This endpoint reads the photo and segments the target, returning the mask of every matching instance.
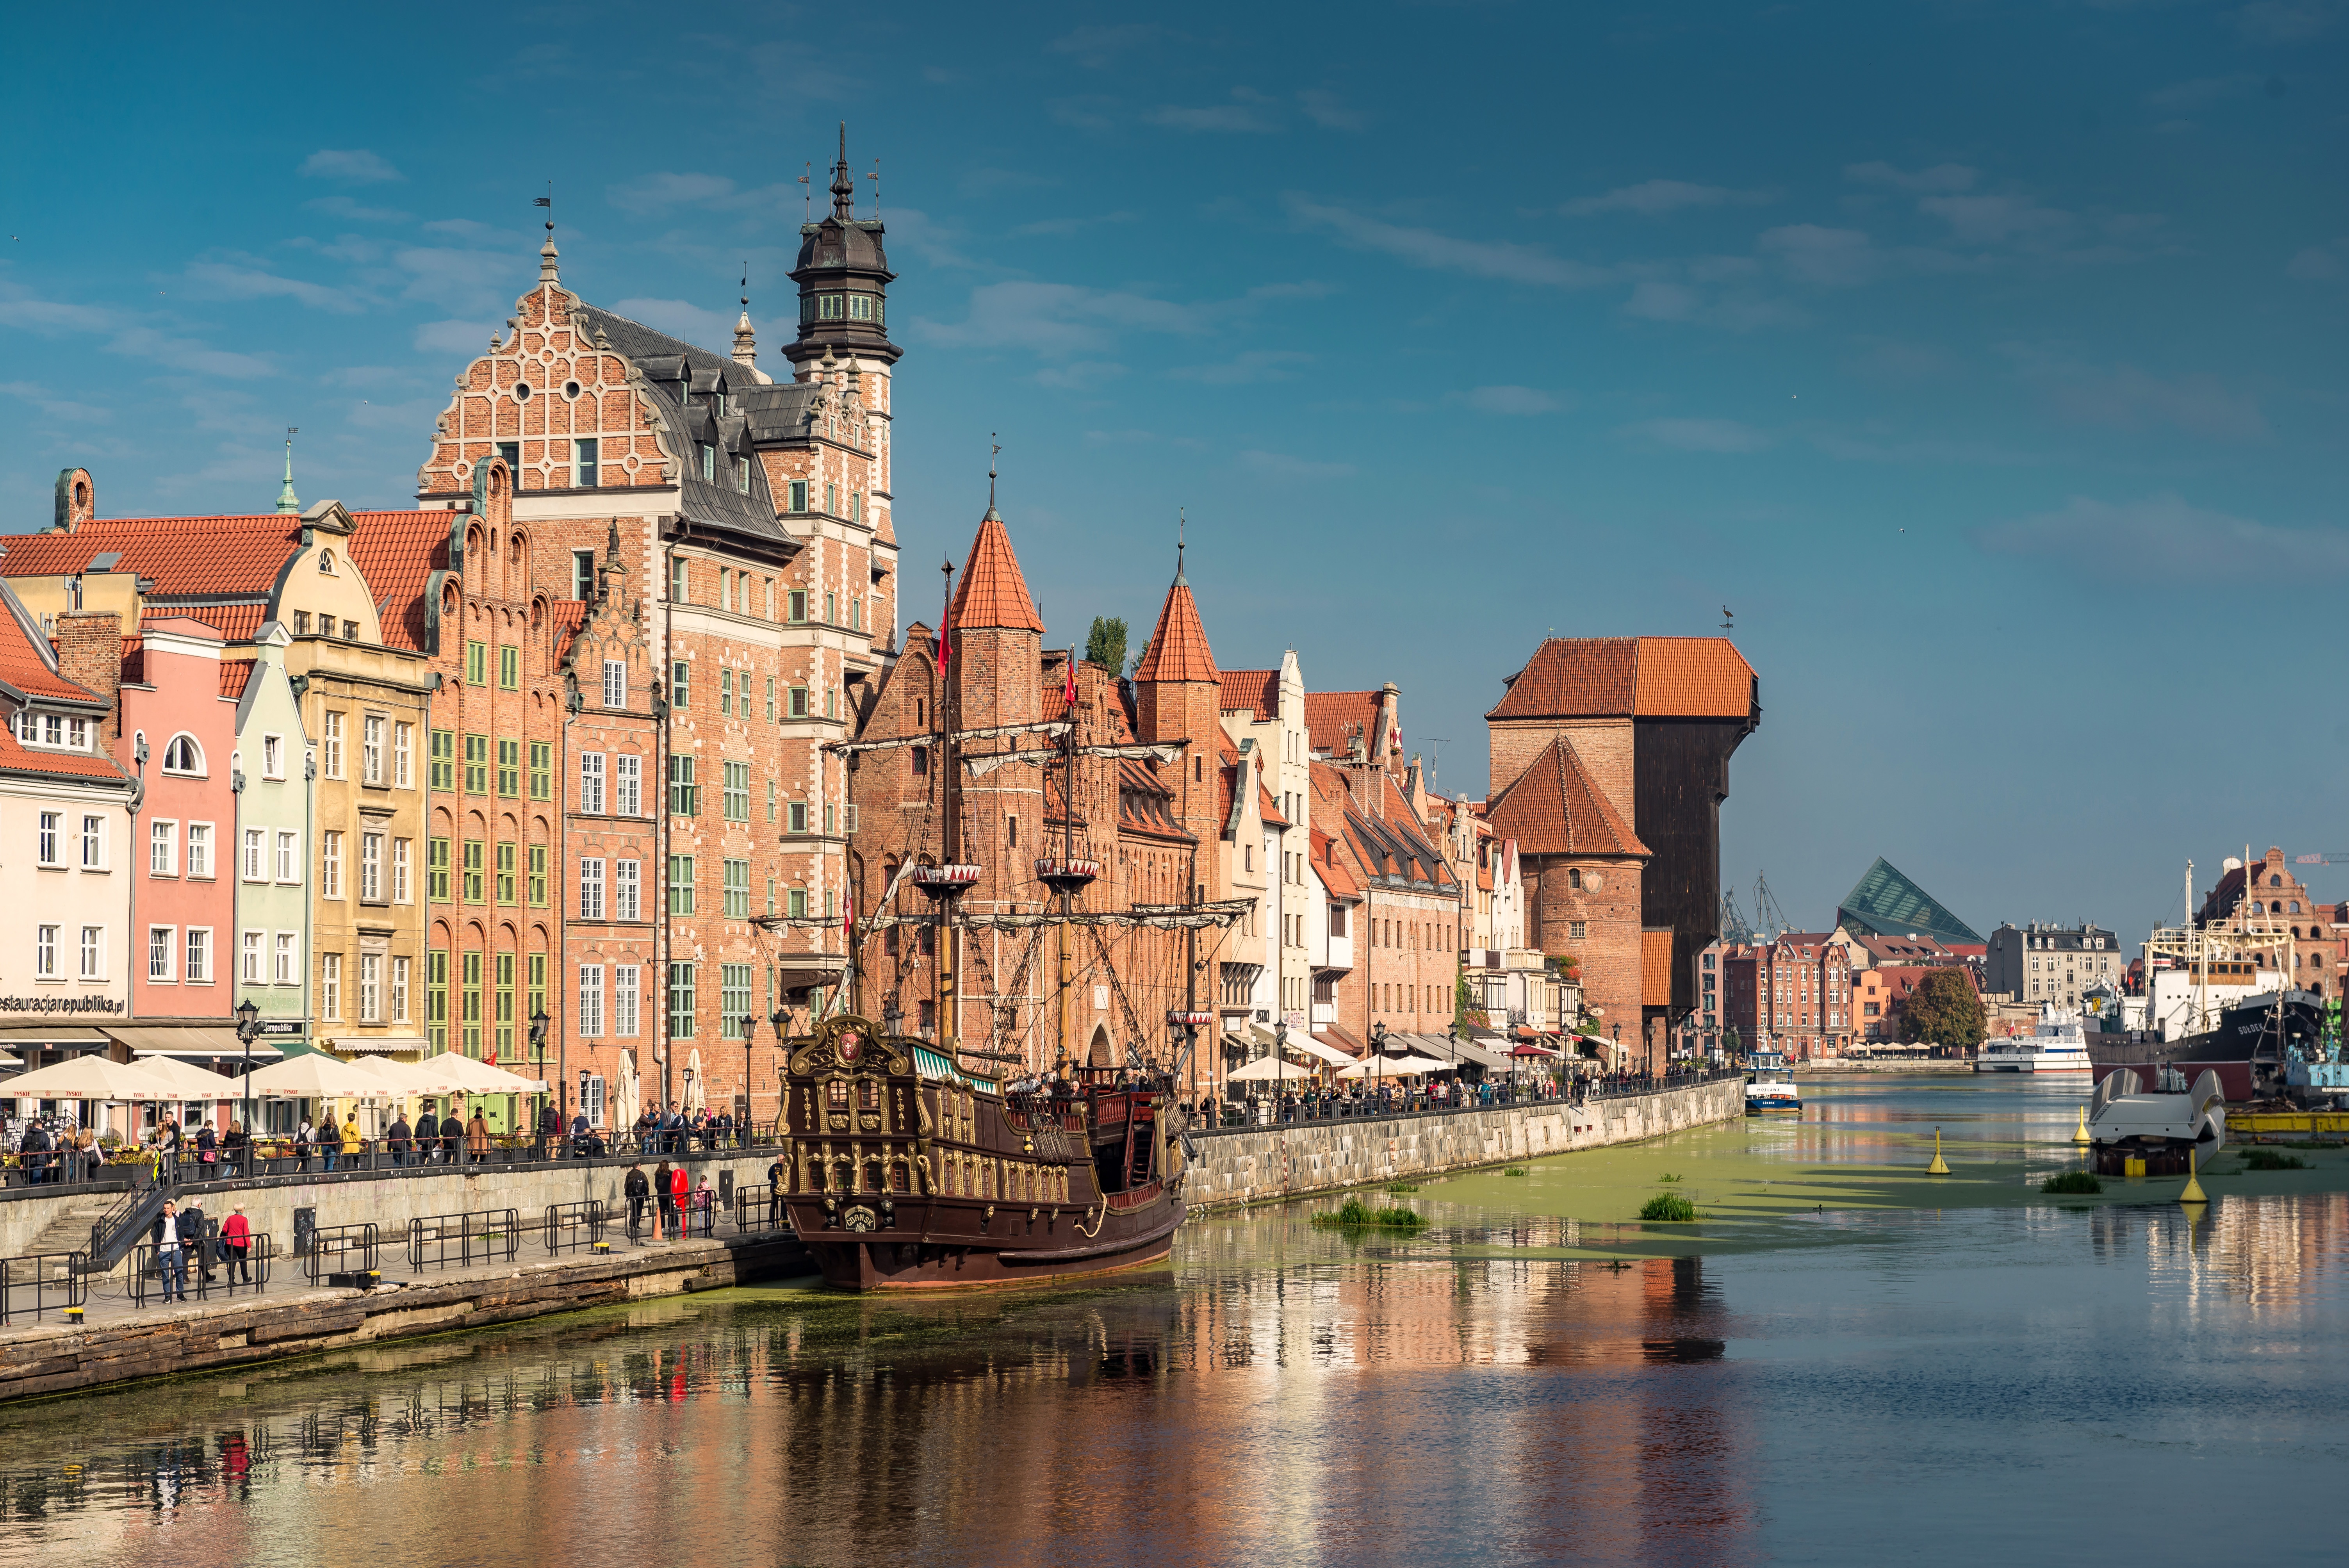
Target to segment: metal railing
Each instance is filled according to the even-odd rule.
[[[1237,1133],[1270,1128],[1350,1119],[1392,1119],[1461,1114],[1487,1110],[1628,1098],[1699,1086],[1743,1076],[1740,1069],[1721,1068],[1647,1078],[1578,1080],[1568,1089],[1542,1093],[1495,1084],[1489,1096],[1476,1092],[1434,1099],[1423,1090],[1395,1090],[1383,1095],[1309,1095],[1219,1102],[1216,1126],[1195,1125],[1189,1130],[1195,1137]]]
[[[36,1321],[40,1321],[47,1311],[84,1305],[87,1290],[86,1257],[80,1253],[58,1253],[0,1258],[0,1326],[5,1326],[29,1315]]]
[[[219,1163],[206,1169],[191,1159],[162,1161],[157,1178],[165,1185],[330,1174],[442,1174],[450,1170],[510,1169],[591,1160],[635,1160],[651,1158],[702,1160],[747,1154],[781,1147],[776,1140],[762,1131],[748,1138],[737,1136],[713,1145],[688,1137],[682,1149],[666,1150],[661,1136],[647,1140],[643,1148],[632,1134],[605,1132],[582,1140],[552,1136],[526,1139],[475,1151],[459,1138],[453,1154],[443,1139],[401,1140],[403,1147],[386,1138],[361,1139],[351,1150],[315,1149],[305,1155],[257,1151],[243,1164]],[[264,1148],[275,1148],[277,1140],[268,1140]]]
[[[378,1226],[372,1222],[316,1229],[309,1234],[307,1248],[302,1252],[303,1271],[309,1283],[315,1284],[331,1274],[371,1274],[378,1268]]]
[[[109,1272],[149,1232],[170,1196],[169,1187],[159,1183],[130,1188],[93,1223],[88,1254],[89,1266],[100,1273]]]
[[[543,1232],[545,1247],[551,1255],[602,1243],[608,1218],[604,1202],[593,1199],[585,1202],[549,1205],[545,1208]]]
[[[116,1190],[148,1180],[148,1168],[144,1163],[101,1164],[91,1176],[87,1159],[78,1151],[49,1151],[18,1156],[19,1160],[36,1162],[0,1167],[0,1191],[10,1192],[36,1192],[44,1195]]]
[[[517,1210],[510,1208],[411,1219],[408,1226],[407,1257],[409,1266],[417,1269],[512,1260],[517,1256],[522,1234]]]
[[[780,1189],[745,1186],[736,1188],[729,1217],[735,1234],[761,1233],[792,1230],[792,1222]]]
[[[240,1256],[215,1238],[200,1247],[181,1249],[185,1269],[185,1289],[198,1299],[205,1301],[215,1295],[233,1297],[239,1293],[256,1294],[268,1285],[277,1253],[268,1233],[252,1233],[247,1251]],[[150,1293],[160,1290],[162,1277],[156,1246],[148,1243],[134,1249],[129,1284],[134,1305],[145,1308]]]

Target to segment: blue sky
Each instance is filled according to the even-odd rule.
[[[1317,688],[1399,683],[1409,748],[1440,757],[1439,786],[1483,789],[1483,713],[1543,634],[1705,634],[1732,608],[1766,713],[1733,766],[1723,872],[1745,902],[1760,871],[1797,922],[1816,922],[1880,852],[1972,922],[2090,917],[2135,935],[2174,905],[2184,856],[2209,875],[2246,840],[2349,858],[2349,729],[2328,636],[2349,587],[2342,439],[2349,263],[2343,0],[1630,8],[1463,5],[1186,8],[1177,22],[1081,7],[731,8],[414,6],[331,18],[312,8],[141,15],[133,27],[57,7],[17,15],[0,77],[0,529],[41,527],[59,467],[88,463],[108,515],[265,508],[291,425],[303,497],[402,503],[450,378],[533,277],[538,195],[554,181],[564,281],[595,301],[724,349],[744,266],[766,346],[783,340],[804,165],[823,170],[843,118],[859,170],[880,164],[899,342],[897,522],[912,564],[959,554],[983,505],[988,432],[1001,432],[1004,511],[1056,639],[1117,614],[1144,631],[1169,577],[1176,509],[1188,509],[1191,573],[1221,663],[1268,665],[1293,645]],[[2318,892],[2349,897],[2349,870],[2321,869]]]

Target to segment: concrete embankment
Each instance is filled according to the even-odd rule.
[[[451,1277],[411,1273],[388,1250],[382,1272],[407,1284],[371,1290],[305,1286],[296,1259],[277,1260],[278,1278],[291,1285],[212,1302],[109,1311],[88,1325],[36,1324],[0,1332],[0,1401],[65,1394],[140,1379],[212,1371],[417,1336],[496,1326],[557,1313],[810,1273],[805,1248],[786,1232],[658,1244],[616,1253],[519,1263]]]
[[[1681,1130],[1739,1118],[1744,1112],[1744,1079],[1733,1078],[1692,1087],[1576,1104],[1561,1101],[1444,1114],[1318,1121],[1206,1136],[1199,1140],[1199,1158],[1185,1185],[1185,1197],[1196,1209],[1230,1207],[1640,1140]]]

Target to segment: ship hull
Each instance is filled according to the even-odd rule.
[[[2309,993],[2294,991],[2279,1006],[2270,998],[2257,998],[2226,1010],[2216,1028],[2171,1042],[2109,1034],[2087,1037],[2095,1082],[2100,1083],[2115,1070],[2125,1068],[2137,1074],[2145,1089],[2153,1090],[2163,1068],[2176,1068],[2189,1085],[2206,1069],[2216,1073],[2227,1101],[2242,1104],[2280,1091],[2284,1052],[2288,1045],[2313,1043],[2321,1032],[2320,999]]]
[[[1085,1073],[1082,1079],[1002,1086],[974,1075],[921,1040],[877,1036],[863,1019],[837,1015],[792,1048],[784,1075],[786,1097],[779,1193],[827,1284],[855,1291],[912,1291],[1015,1285],[1163,1264],[1185,1215],[1183,1124],[1167,1080],[1138,1073]]]
[[[901,1207],[899,1229],[864,1233],[825,1228],[823,1212],[793,1216],[828,1286],[861,1292],[946,1290],[1015,1286],[1165,1265],[1185,1210],[1179,1196],[1166,1195],[1140,1212],[1111,1212],[1096,1227],[1080,1212],[998,1213],[983,1219],[986,1205],[944,1200],[916,1227]]]

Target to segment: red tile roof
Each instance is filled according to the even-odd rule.
[[[1,538],[0,573],[12,577],[69,575],[86,572],[94,557],[114,552],[120,559],[110,570],[132,572],[153,583],[151,594],[161,597],[267,591],[298,544],[300,519],[282,513],[216,516],[91,520],[69,533],[54,531]]]
[[[552,624],[554,658],[558,666],[568,653],[572,641],[584,623],[587,609],[585,602],[574,600],[557,600],[553,602],[549,612]]]
[[[0,680],[28,696],[97,702],[96,694],[61,676],[57,669],[54,649],[47,640],[37,635],[29,613],[12,593],[6,593],[0,612]]]
[[[1221,691],[1218,708],[1224,712],[1247,711],[1257,721],[1266,721],[1275,717],[1278,703],[1278,670],[1224,670],[1220,675]]]
[[[1154,634],[1133,678],[1138,682],[1221,684],[1219,676],[1186,579],[1178,575],[1167,594]]]
[[[1317,828],[1310,832],[1310,856],[1317,873],[1331,896],[1348,899],[1359,899],[1361,895],[1361,884],[1355,880],[1350,867],[1334,854],[1334,841],[1330,834]]]
[[[222,659],[219,665],[219,692],[222,696],[232,699],[241,698],[254,671],[255,660],[248,659]]]
[[[186,606],[181,605],[151,606],[141,618],[142,627],[162,618],[183,618],[197,621],[228,643],[248,642],[254,638],[267,617],[266,601],[256,599],[247,602]]]
[[[954,629],[1006,628],[1042,633],[1044,628],[1032,603],[1005,526],[992,507],[983,518],[961,574],[952,607]]]
[[[128,776],[108,755],[47,750],[24,747],[5,726],[0,726],[0,771],[111,781],[128,781]]]
[[[1494,799],[1488,814],[1495,830],[1516,841],[1522,851],[1539,854],[1645,856],[1651,852],[1604,794],[1595,786],[1571,743],[1561,736],[1552,740],[1516,780]]]
[[[1269,792],[1259,784],[1259,815],[1266,825],[1284,829],[1292,825],[1275,804]]]
[[[426,632],[424,593],[430,572],[447,565],[449,534],[459,514],[444,510],[353,512],[354,529],[348,552],[375,598],[384,645],[413,652],[422,652]]]
[[[1710,637],[1547,638],[1527,665],[1507,681],[1508,694],[1487,714],[1488,718],[1596,717],[1750,717],[1757,699],[1753,668],[1726,638]]]
[[[1346,756],[1359,725],[1367,756],[1376,755],[1378,745],[1377,730],[1382,693],[1373,691],[1306,694],[1304,702],[1310,748],[1341,759]]]

